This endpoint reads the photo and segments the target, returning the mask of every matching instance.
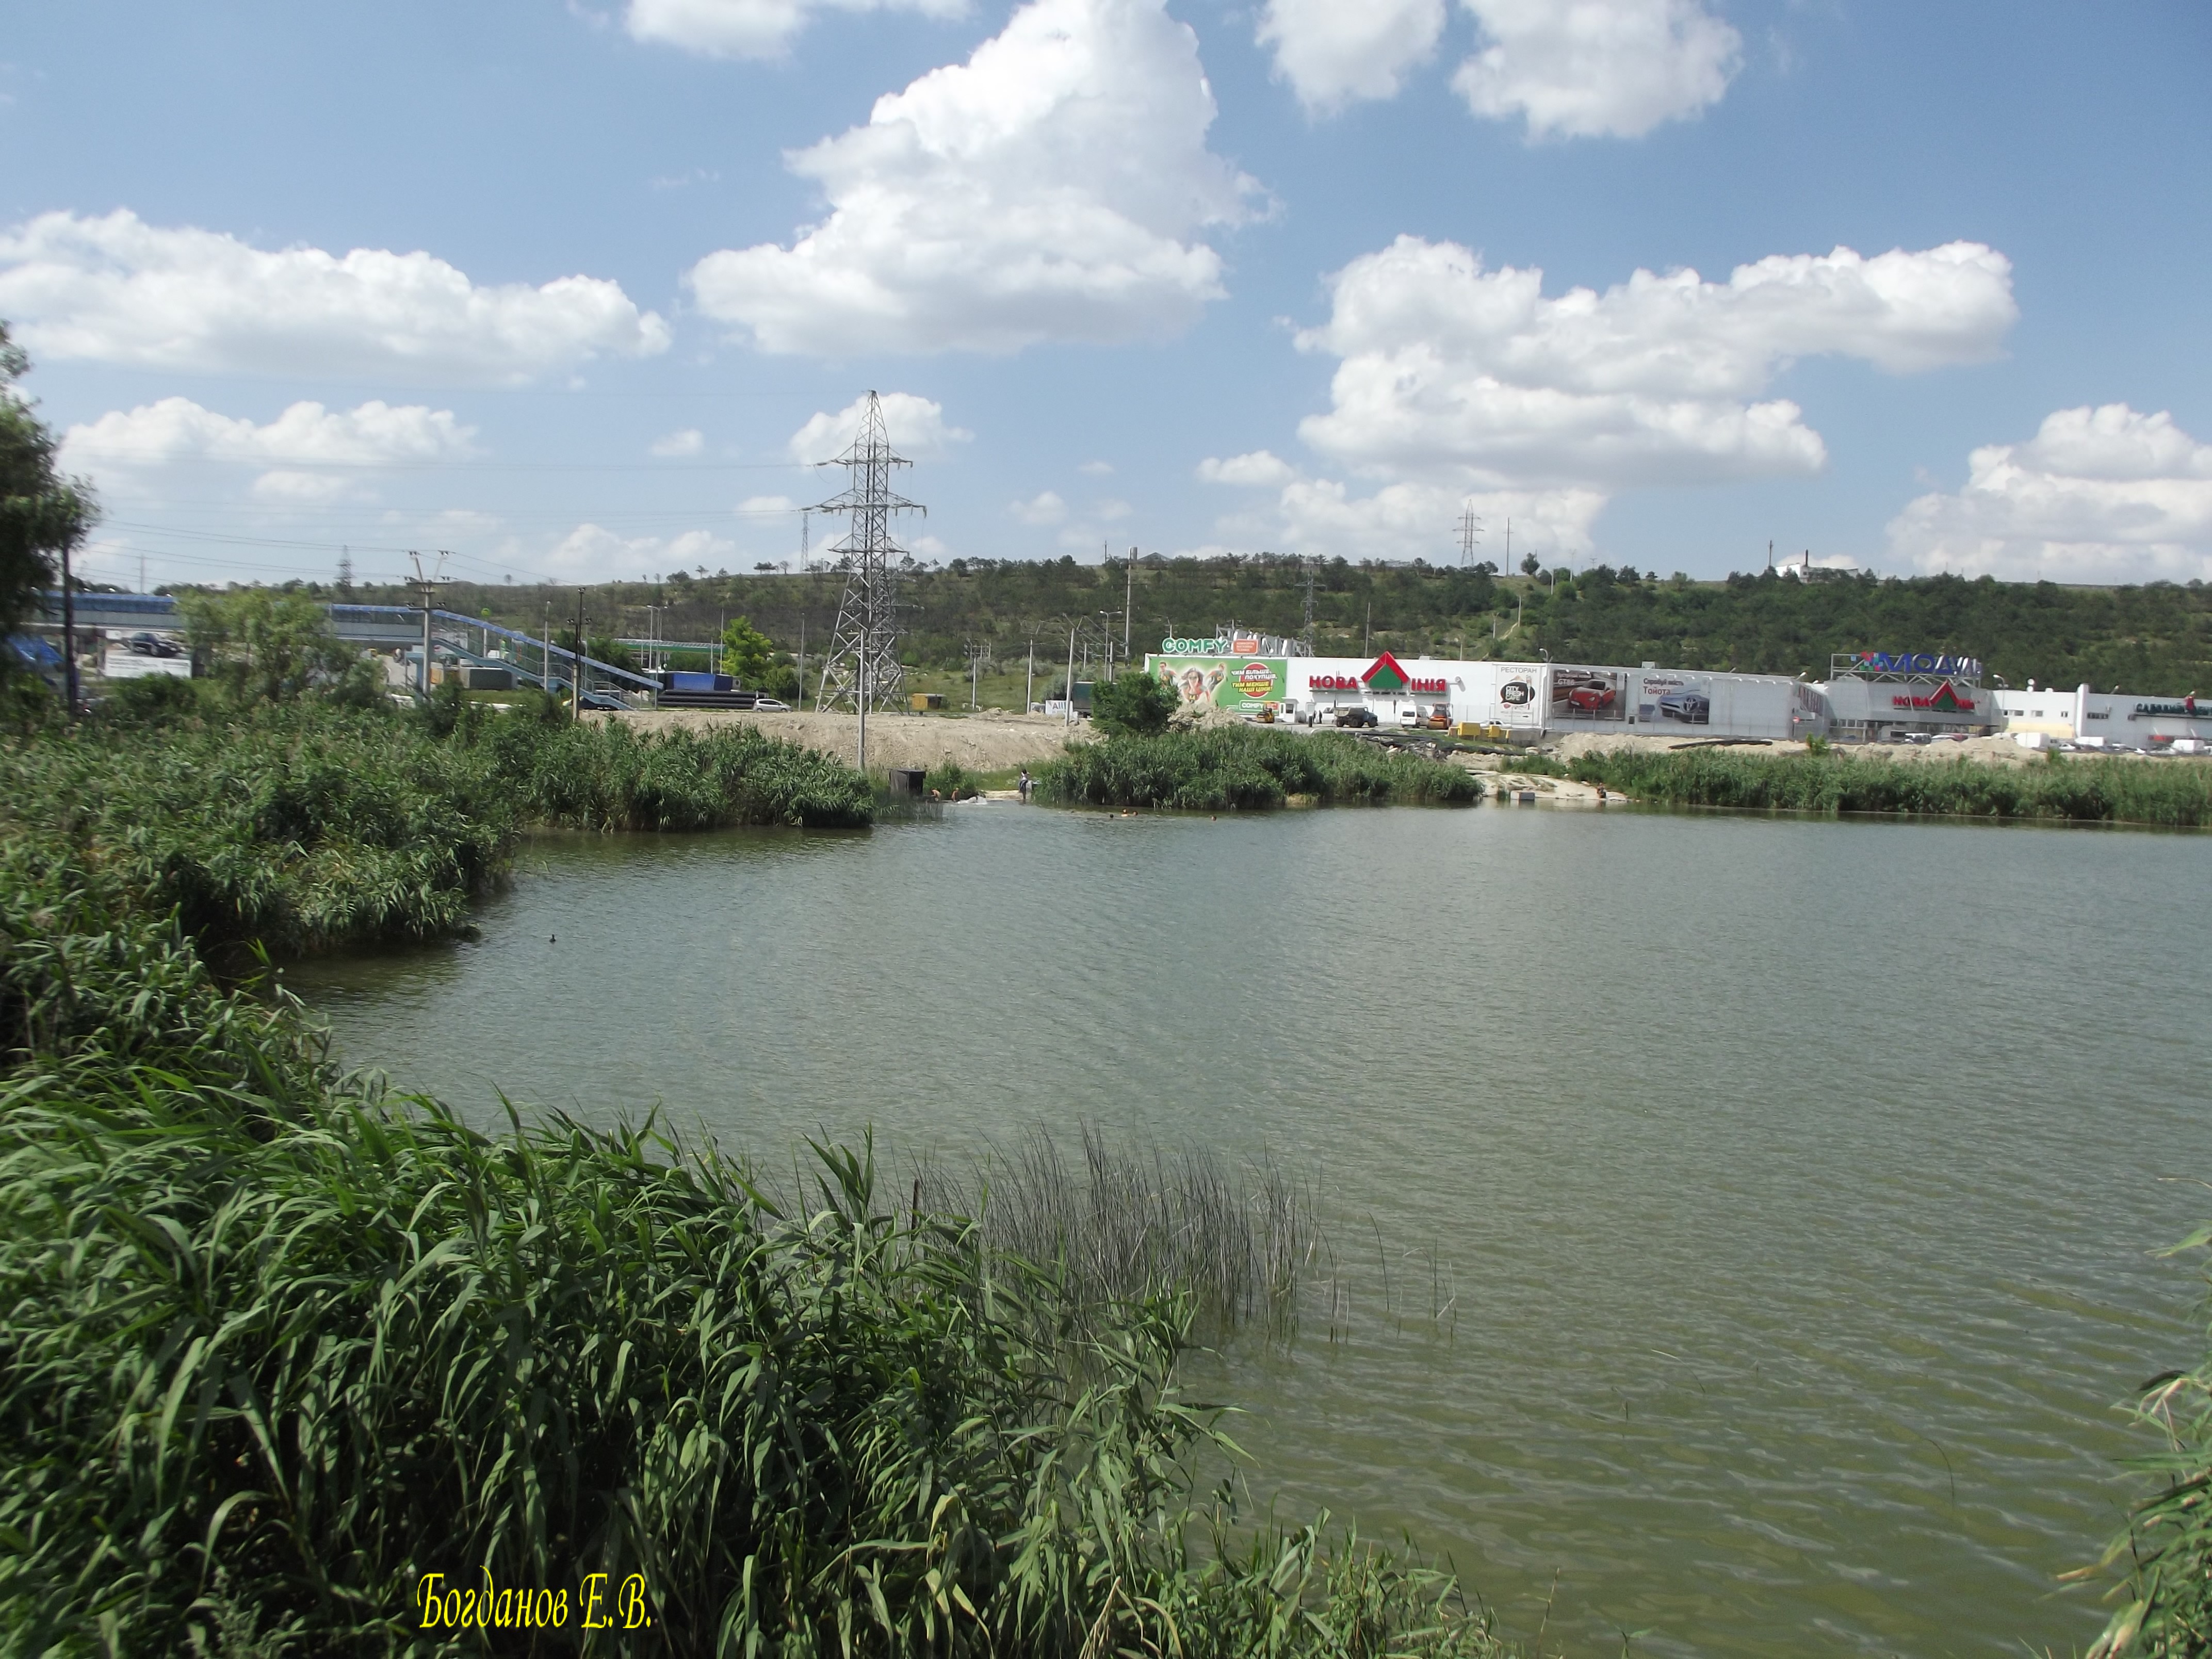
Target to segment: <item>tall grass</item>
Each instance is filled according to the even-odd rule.
[[[1182,1396],[1175,1375],[1194,1312],[1189,1292],[1147,1270],[1130,1293],[1070,1324],[1071,1279],[1016,1260],[962,1208],[899,1211],[866,1151],[819,1147],[805,1198],[779,1202],[744,1165],[643,1127],[598,1131],[561,1117],[483,1136],[435,1105],[338,1079],[295,1012],[222,992],[172,925],[109,916],[100,872],[18,848],[0,884],[0,969],[15,1054],[0,1088],[0,1622],[10,1651],[379,1653],[410,1650],[550,1650],[531,1632],[422,1633],[424,1587],[565,1589],[569,1634],[587,1650],[744,1655],[1485,1655],[1498,1646],[1439,1573],[1313,1528],[1236,1540],[1194,1491],[1194,1457],[1218,1443],[1213,1413]],[[651,1630],[579,1632],[586,1575],[635,1576]]]
[[[2114,1592],[2119,1606],[2090,1652],[2090,1659],[2118,1659],[2132,1654],[2148,1659],[2196,1659],[2212,1651],[2212,1351],[2191,1368],[2158,1375],[2144,1384],[2135,1404],[2136,1418],[2164,1442],[2160,1452],[2138,1461],[2137,1467],[2154,1478],[2158,1488],[2132,1510],[2128,1528],[2112,1544],[2101,1562],[2071,1577],[2095,1577],[2124,1562],[2126,1575]],[[2166,1252],[2170,1255],[2203,1250],[2212,1243],[2211,1223]]]
[[[1328,1255],[1309,1188],[1267,1157],[1233,1170],[1204,1147],[1130,1149],[1114,1146],[1094,1123],[1079,1129],[1079,1159],[1072,1162],[1059,1141],[1041,1127],[990,1155],[973,1171],[955,1171],[933,1162],[917,1172],[912,1199],[919,1212],[975,1215],[988,1247],[1016,1259],[1044,1266],[1076,1306],[1118,1306],[1162,1284],[1177,1285],[1193,1297],[1194,1310],[1218,1330],[1254,1320],[1282,1335],[1294,1327],[1297,1291],[1310,1268]]]
[[[387,709],[354,710],[318,702],[234,708],[191,698],[134,701],[119,718],[0,741],[0,836],[73,849],[155,912],[176,908],[190,933],[205,942],[249,941],[293,952],[378,940],[438,937],[464,928],[471,902],[503,872],[519,831],[532,825],[691,831],[734,824],[866,825],[873,810],[865,781],[836,760],[748,730],[640,737],[622,725],[571,726],[515,717],[459,720],[447,728]]]
[[[1339,733],[1301,734],[1236,726],[1148,735],[1115,735],[1069,749],[1038,769],[1038,796],[1047,803],[1214,811],[1279,807],[1295,795],[1319,804],[1472,804],[1482,795],[1481,782],[1459,767],[1375,746]]]
[[[1967,759],[1920,763],[1843,754],[1767,756],[1700,750],[1657,752],[1611,751],[1581,757],[1571,767],[1575,778],[1621,790],[1638,799],[1674,805],[1796,811],[1823,814],[1869,813],[2076,822],[2105,822],[2191,828],[2212,824],[2212,767],[2185,761],[2081,760],[2059,757],[2023,766],[1991,765]]]

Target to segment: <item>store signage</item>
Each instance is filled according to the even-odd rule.
[[[1972,713],[1977,706],[1972,699],[1960,696],[1950,682],[1945,681],[1932,696],[1893,696],[1893,708],[1944,713]]]
[[[2139,702],[2136,704],[2130,718],[2146,718],[2164,717],[2195,720],[2212,714],[2212,710],[2201,710],[2192,694],[2178,702]]]
[[[1231,654],[1231,641],[1224,637],[1218,636],[1203,639],[1186,639],[1170,637],[1162,641],[1159,654],[1170,656],[1224,655]]]
[[[1353,676],[1337,674],[1308,676],[1308,686],[1310,690],[1338,691],[1356,691],[1361,689],[1360,681]]]
[[[1863,651],[1855,654],[1857,665],[1861,672],[1887,673],[1920,673],[1979,680],[1983,666],[1978,659],[1948,654],[1918,653],[1889,653]]]
[[[1405,690],[1410,686],[1411,678],[1389,651],[1380,653],[1359,678],[1370,691],[1392,694]]]
[[[1232,639],[1230,648],[1230,654],[1244,655],[1257,655],[1261,643],[1256,636],[1238,636]]]
[[[1243,665],[1233,676],[1232,683],[1245,698],[1256,701],[1265,700],[1273,693],[1275,687],[1275,673],[1266,662],[1255,660]]]
[[[1516,679],[1504,682],[1498,689],[1499,702],[1506,705],[1516,707],[1528,705],[1534,701],[1534,694],[1533,686],[1525,680]]]

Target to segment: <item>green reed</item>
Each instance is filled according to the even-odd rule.
[[[155,709],[158,718],[112,719],[0,742],[0,836],[74,849],[157,913],[175,907],[193,937],[298,952],[378,940],[437,938],[465,928],[470,907],[504,872],[519,832],[532,826],[684,831],[748,823],[842,828],[868,823],[873,809],[864,780],[839,761],[747,729],[641,737],[619,722],[578,726],[508,715],[459,720],[447,729],[390,708],[351,709],[317,702],[234,708],[198,696]]]
[[[1293,795],[1320,804],[1473,804],[1483,793],[1481,782],[1461,767],[1364,743],[1340,733],[1304,733],[1239,726],[1144,735],[1116,735],[1067,748],[1062,756],[1041,766],[1036,775],[1039,798],[1053,804],[1217,811],[1280,807]]]
[[[1842,753],[1770,756],[1697,749],[1660,752],[1612,751],[1585,756],[1571,763],[1573,777],[1623,791],[1637,799],[1671,805],[1803,811],[1830,816],[1853,813],[2083,823],[2103,822],[2184,828],[2212,825],[2212,765],[2188,760],[2082,759],[2058,757],[2017,767],[1969,760],[1908,762]]]
[[[1498,1648],[1443,1574],[1316,1528],[1236,1533],[1232,1510],[1195,1494],[1195,1460],[1224,1451],[1214,1412],[1183,1397],[1175,1376],[1195,1307],[1188,1286],[1146,1271],[1110,1306],[1086,1305],[1053,1266],[1025,1266],[963,1206],[900,1208],[865,1149],[817,1148],[803,1190],[772,1196],[746,1166],[644,1125],[598,1130],[560,1116],[480,1134],[433,1103],[339,1077],[297,1010],[219,988],[173,924],[128,915],[112,873],[21,842],[0,850],[0,1002],[9,1052],[0,1090],[0,1626],[8,1651],[553,1651],[530,1632],[422,1632],[423,1583],[538,1588],[635,1576],[652,1627],[580,1635],[585,1651],[793,1655],[1474,1655]]]

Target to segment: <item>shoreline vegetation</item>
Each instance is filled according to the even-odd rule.
[[[1659,751],[1615,750],[1584,754],[1565,766],[1566,776],[1624,793],[1638,802],[1660,805],[1806,813],[1832,817],[1848,814],[2195,829],[2212,826],[2212,765],[2180,762],[2150,764],[2124,759],[2089,759],[2055,755],[2024,766],[1997,766],[1971,759],[1902,762],[1837,750],[1778,757],[1702,749]]]
[[[1481,781],[1460,766],[1370,745],[1338,733],[1299,734],[1236,725],[1148,733],[1119,732],[1069,749],[1060,757],[1042,764],[1036,773],[1038,798],[1048,805],[1210,811],[1277,809],[1297,801],[1316,805],[1472,805],[1484,794]]]
[[[518,837],[532,828],[694,832],[746,824],[856,829],[873,822],[874,801],[865,779],[836,759],[744,728],[638,735],[617,724],[575,724],[518,713],[493,716],[455,699],[410,715],[380,702],[354,709],[319,698],[234,705],[177,680],[143,679],[75,728],[47,727],[0,744],[0,836],[62,850],[115,877],[133,902],[158,915],[173,908],[202,948],[257,945],[286,954],[450,936],[466,928],[472,902],[505,875]]]
[[[1184,1397],[1176,1373],[1198,1320],[1249,1317],[1285,1296],[1304,1235],[1296,1194],[1272,1176],[1241,1191],[1204,1166],[1170,1172],[1175,1201],[1146,1220],[1115,1194],[1148,1171],[1087,1141],[1088,1187],[1030,1147],[1000,1183],[1020,1195],[996,1221],[940,1171],[888,1192],[869,1150],[823,1146],[782,1196],[745,1164],[644,1125],[596,1129],[557,1115],[479,1134],[433,1102],[339,1073],[298,1004],[222,988],[178,921],[125,885],[146,870],[10,836],[0,855],[0,1615],[14,1650],[252,1654],[551,1650],[775,1655],[1405,1656],[1480,1659],[1507,1651],[1447,1573],[1328,1526],[1241,1522],[1236,1484],[1201,1493],[1200,1469],[1237,1457],[1216,1409]],[[653,1635],[581,1632],[590,1574],[644,1613]],[[425,1634],[439,1573],[479,1628]],[[544,1595],[478,1602],[484,1585]]]

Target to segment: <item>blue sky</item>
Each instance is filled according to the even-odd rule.
[[[29,386],[107,507],[94,573],[136,580],[329,575],[343,545],[363,576],[397,573],[405,547],[452,548],[457,574],[576,580],[789,559],[857,396],[880,388],[931,516],[908,538],[933,557],[1219,549],[1447,560],[1463,507],[1483,518],[1486,556],[1513,552],[1717,576],[1779,550],[1902,574],[1936,568],[2096,582],[2212,575],[2211,13],[2200,4],[1942,6],[1739,0],[1267,0],[1251,7],[1202,0],[605,0],[587,3],[160,6],[92,1],[16,12],[0,54],[0,308],[39,363]]]

